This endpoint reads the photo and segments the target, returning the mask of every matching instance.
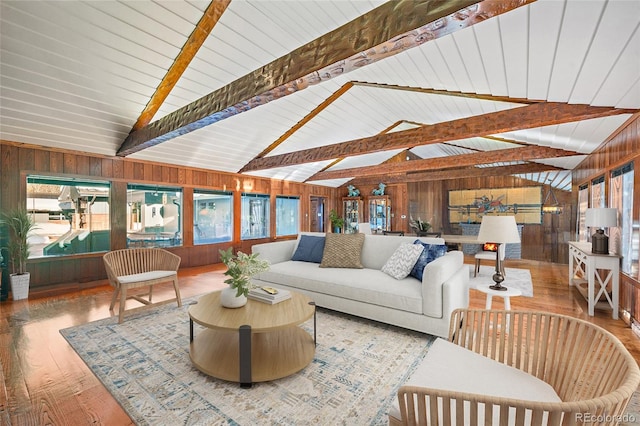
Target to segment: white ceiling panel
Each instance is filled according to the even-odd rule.
[[[282,136],[291,133],[269,156],[375,136],[395,125],[393,132],[524,106],[522,99],[586,104],[597,106],[640,109],[640,2],[623,0],[540,0],[346,73],[133,154],[134,158],[236,173]],[[1,0],[0,5],[0,139],[109,155],[116,153],[210,3],[206,1],[117,0],[107,1],[37,1]],[[380,0],[308,0],[304,2],[233,0],[156,114],[156,120],[260,68],[383,4]],[[447,157],[529,144],[572,150],[582,155],[536,161],[570,170],[525,174],[532,180],[564,188],[570,187],[570,171],[620,127],[631,114],[495,134],[515,144],[479,137],[411,148],[421,158]],[[303,181],[330,164],[330,160],[251,172],[254,176]],[[336,170],[380,164],[401,151],[394,149],[349,157],[331,168]],[[347,82],[365,82],[357,84],[329,105],[324,102]],[[341,186],[348,178],[314,182],[322,185]],[[296,131],[291,129],[318,107],[318,112]],[[432,89],[454,92],[458,97],[424,92]],[[492,100],[481,99],[474,94],[493,96]]]

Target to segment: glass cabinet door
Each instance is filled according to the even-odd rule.
[[[384,231],[390,231],[390,205],[388,197],[384,196],[377,197],[369,197],[368,201],[369,219],[370,226],[373,233],[381,233]]]
[[[344,233],[358,233],[358,225],[362,220],[362,200],[359,198],[352,197],[343,198],[344,226]]]

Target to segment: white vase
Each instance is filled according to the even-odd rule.
[[[28,272],[22,274],[10,274],[10,280],[12,295],[12,300],[20,300],[28,298],[30,277],[30,273]]]
[[[247,301],[247,297],[243,295],[237,297],[237,290],[231,287],[227,287],[221,291],[221,295],[220,300],[222,306],[228,308],[238,308],[246,305]]]

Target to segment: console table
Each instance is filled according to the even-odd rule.
[[[612,309],[612,319],[618,319],[619,292],[619,270],[620,256],[612,254],[596,254],[592,253],[591,243],[579,242],[569,242],[569,286],[576,286],[583,296],[588,300],[588,314],[593,317],[595,306],[599,303],[605,307]],[[606,291],[609,284],[611,288],[611,295]],[[600,300],[604,295],[604,300]]]

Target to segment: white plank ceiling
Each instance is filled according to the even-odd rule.
[[[237,172],[349,81],[372,84],[356,84],[290,136],[268,155],[277,155],[376,135],[401,121],[394,131],[518,107],[521,103],[448,96],[377,86],[387,85],[556,102],[636,109],[640,108],[640,0],[541,0],[318,84],[130,155],[134,158],[221,171]],[[101,1],[44,1],[0,0],[0,139],[114,156],[210,3],[206,1],[117,0]],[[153,119],[157,120],[374,9],[384,2],[371,0],[279,1],[232,0],[212,31]],[[515,142],[577,151],[580,155],[537,161],[561,167],[563,171],[526,174],[520,177],[570,190],[572,169],[631,117],[631,113],[620,115],[553,126],[519,130],[493,136]],[[417,146],[411,151],[421,158],[434,158],[519,146],[483,136],[440,144]],[[262,170],[251,174],[301,182],[327,167],[332,161]],[[398,149],[348,157],[328,170],[378,165],[399,153]],[[337,187],[350,178],[312,182]]]

